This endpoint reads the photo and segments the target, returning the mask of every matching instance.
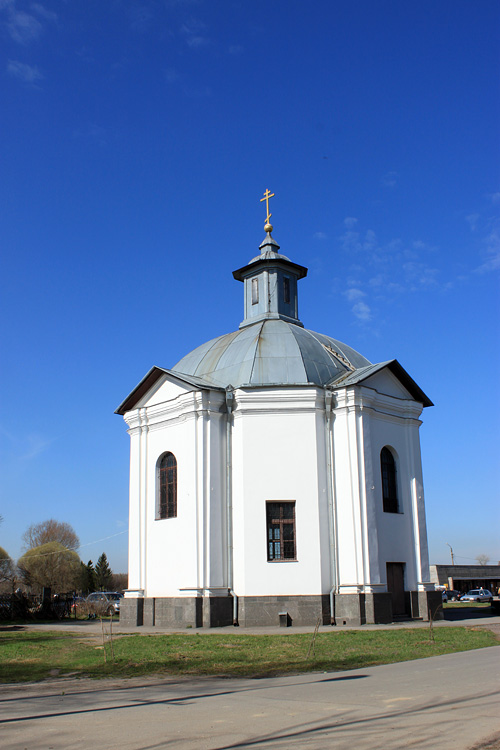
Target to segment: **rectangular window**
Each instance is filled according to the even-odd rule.
[[[286,560],[296,560],[295,508],[295,502],[266,502],[267,531],[267,557],[268,561]]]
[[[252,278],[252,305],[257,304],[258,304],[259,300],[258,278],[254,278],[253,280]]]
[[[283,289],[284,303],[289,304],[290,302],[290,279],[286,277],[283,280]]]

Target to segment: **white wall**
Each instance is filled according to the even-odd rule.
[[[224,396],[218,392],[200,391],[179,387],[177,383],[168,383],[168,376],[159,389],[155,387],[143,400],[144,406],[124,415],[131,428],[131,479],[129,543],[129,589],[142,590],[147,597],[174,596],[192,596],[195,590],[224,584],[225,547],[222,540],[225,521],[224,516],[224,454],[223,420],[220,411]],[[156,519],[157,468],[158,460],[168,450],[177,458],[177,518]]]
[[[236,392],[233,439],[233,516],[234,538],[234,588],[238,596],[320,594],[322,586],[320,544],[319,505],[326,502],[325,493],[318,491],[318,473],[317,414],[322,407],[323,389],[269,389],[250,391],[240,390]],[[297,561],[267,561],[266,501],[295,501]],[[322,443],[322,460],[324,463],[324,443]]]
[[[428,564],[421,463],[418,430],[422,405],[412,400],[391,374],[384,371],[360,386],[337,392],[334,427],[335,457],[335,479],[339,544],[339,572],[341,587],[344,592],[359,590],[371,591],[386,590],[386,562],[401,562],[405,564],[405,588],[415,590],[428,580]],[[399,507],[399,513],[388,513],[383,510],[380,452],[387,445],[396,457]]]
[[[129,563],[129,589],[150,597],[191,596],[195,593],[219,593],[228,588],[226,502],[226,419],[224,391],[194,389],[167,375],[141,401],[141,405],[125,415],[131,437]],[[234,585],[237,596],[314,595],[329,593],[333,581],[329,532],[330,524],[324,389],[313,387],[277,388],[237,389],[231,427]],[[338,575],[341,593],[386,590],[386,562],[405,562],[407,589],[425,588],[429,577],[419,438],[421,404],[414,402],[390,373],[379,373],[363,385],[340,389],[333,392],[332,431],[332,484],[338,551]],[[266,501],[295,501],[297,561],[267,561]],[[156,520],[156,468],[159,457],[168,450],[176,456],[178,471],[177,518]],[[391,447],[397,460],[400,513],[383,513],[380,452],[385,445]]]

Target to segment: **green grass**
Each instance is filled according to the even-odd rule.
[[[105,646],[107,659],[105,664],[102,640],[94,636],[30,631],[4,632],[0,633],[0,682],[38,681],[50,676],[125,677],[159,674],[196,676],[205,675],[260,677],[311,671],[338,671],[414,659],[495,645],[499,643],[490,631],[464,627],[434,628],[434,641],[430,641],[428,628],[367,631],[346,631],[317,634],[314,654],[307,658],[312,639],[312,634],[280,635],[201,634],[141,635],[116,636],[113,641],[114,662],[109,642]]]

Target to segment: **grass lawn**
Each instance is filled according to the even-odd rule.
[[[430,639],[430,631],[424,628],[368,631],[344,631],[318,634],[312,649],[312,634],[263,635],[217,634],[122,635],[114,637],[112,643],[108,639],[104,647],[100,637],[47,631],[0,632],[0,682],[38,681],[50,676],[125,677],[159,674],[196,676],[205,675],[260,677],[312,671],[337,671],[408,660],[489,646],[498,645],[496,637],[489,630],[461,627],[440,627],[433,630],[434,641]]]

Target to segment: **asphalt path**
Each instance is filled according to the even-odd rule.
[[[482,649],[394,664],[347,671],[263,679],[225,679],[221,678],[173,679],[158,678],[96,681],[66,678],[29,684],[2,686],[0,694],[0,746],[5,750],[71,750],[75,748],[95,748],[99,750],[227,750],[239,748],[288,748],[332,748],[336,750],[398,750],[402,748],[439,748],[443,750],[468,750],[473,747],[500,748],[500,647]]]

